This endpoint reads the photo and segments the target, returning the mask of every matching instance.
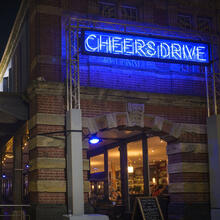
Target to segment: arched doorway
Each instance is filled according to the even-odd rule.
[[[103,137],[103,141],[98,146],[92,145],[87,153],[90,160],[90,177],[89,179],[91,184],[90,191],[90,198],[93,202],[104,200],[109,200],[114,204],[121,205],[125,211],[125,212],[130,213],[132,209],[134,198],[137,196],[148,196],[158,192],[159,196],[159,189],[161,190],[167,188],[168,182],[168,174],[167,169],[168,159],[166,151],[167,142],[162,139],[158,136],[147,135],[144,131],[138,130],[129,131],[123,128],[124,132],[114,129],[104,130],[105,138],[102,131],[98,135]]]
[[[168,192],[170,200],[169,207],[169,218],[176,215],[176,207],[179,208],[177,213],[181,213],[179,209],[187,205],[187,207],[191,207],[194,200],[195,190],[198,195],[206,195],[208,187],[206,182],[202,178],[200,181],[201,188],[195,188],[193,182],[187,177],[190,176],[193,180],[197,178],[198,174],[202,176],[207,173],[207,165],[204,160],[204,164],[198,163],[197,160],[193,161],[191,157],[197,157],[202,154],[207,152],[207,147],[203,139],[198,139],[199,137],[203,137],[206,131],[204,125],[186,124],[179,124],[157,116],[148,115],[144,114],[143,117],[134,117],[131,119],[130,115],[126,112],[119,112],[91,118],[83,118],[84,140],[84,145],[86,149],[88,146],[88,138],[95,134],[104,139],[103,141],[96,145],[90,146],[88,152],[93,151],[99,151],[99,153],[93,154],[88,153],[88,157],[97,156],[102,153],[102,158],[106,158],[106,153],[100,149],[104,149],[104,146],[119,147],[118,142],[127,146],[130,142],[141,140],[144,134],[148,137],[143,139],[155,138],[158,140],[162,139],[167,145],[166,149],[168,156],[168,161],[166,165],[168,168]],[[109,178],[105,171],[102,182],[97,182],[97,189],[102,188],[105,193],[109,190],[105,181]],[[120,185],[123,185],[122,189],[128,189],[127,192],[128,196],[123,198],[130,198],[126,201],[123,202],[129,204],[129,201],[132,196],[129,195],[129,187],[123,187],[126,181]],[[149,180],[146,184],[152,185],[155,177],[149,175]],[[126,164],[122,167],[126,167],[128,162],[124,157],[120,162],[120,170],[121,168],[121,161]],[[190,196],[190,200],[185,202],[185,195]],[[96,187],[91,180],[91,189]],[[124,175],[128,175],[128,170],[124,169]],[[107,169],[105,161],[103,170]],[[144,157],[142,161],[146,161]],[[150,165],[154,165],[148,161]],[[128,207],[131,211],[132,207]],[[111,156],[111,151],[108,152]],[[128,153],[124,152],[125,156]],[[143,156],[148,154],[144,153]],[[124,146],[122,149],[126,149]],[[150,145],[149,143],[148,150]]]

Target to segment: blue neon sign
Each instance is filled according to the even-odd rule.
[[[159,61],[178,62],[185,62],[205,64],[209,63],[209,46],[207,43],[187,41],[181,40],[150,37],[141,36],[125,34],[108,32],[93,31],[89,30],[83,30],[83,52],[87,54],[96,55],[116,57],[135,59],[143,59]]]

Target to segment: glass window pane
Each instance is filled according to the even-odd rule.
[[[192,28],[192,17],[190,15],[186,15],[178,14],[177,19],[178,27],[183,28],[181,29],[186,29],[191,30]]]
[[[104,182],[102,181],[91,181],[90,184],[90,201],[92,205],[95,205],[96,201],[99,200],[105,199],[104,198]]]
[[[109,199],[113,201],[120,200],[121,198],[121,186],[120,167],[120,152],[118,147],[108,150],[108,171],[109,189]]]
[[[110,18],[116,18],[116,6],[115,4],[107,3],[100,2],[99,7],[100,5],[100,14],[105,17]]]
[[[128,143],[127,146],[127,150],[128,170],[128,182],[129,194],[143,194],[144,192],[144,187],[143,168],[143,160],[142,141],[140,140],[137,141]]]
[[[124,6],[120,7],[121,15],[121,19],[123,19],[133,21],[137,21],[137,8],[133,7],[129,7]]]
[[[101,155],[94,156],[90,158],[90,171],[91,175],[93,173],[104,172],[104,154],[99,154]]]
[[[151,137],[153,138],[148,138],[148,156],[149,160],[150,180],[150,185],[151,193],[153,196],[157,196],[165,189],[168,184],[168,180],[167,163],[168,159],[166,150],[167,144],[167,142],[163,140],[159,137]]]
[[[211,30],[211,18],[199,17],[197,19],[197,27],[198,31],[205,32],[210,32]]]

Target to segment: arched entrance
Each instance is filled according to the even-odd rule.
[[[198,124],[176,123],[173,122],[160,117],[145,114],[140,117],[135,117],[127,112],[119,112],[91,118],[83,118],[84,144],[84,148],[88,148],[90,150],[97,150],[104,149],[104,146],[116,145],[117,139],[126,139],[126,145],[129,145],[129,141],[138,141],[138,136],[141,141],[144,134],[148,137],[143,140],[153,137],[159,140],[161,139],[167,143],[166,150],[168,158],[167,166],[168,168],[168,193],[170,198],[168,211],[169,219],[177,219],[181,218],[186,219],[193,219],[193,216],[201,216],[202,219],[208,218],[209,214],[209,197],[208,172],[206,134],[206,126]],[[96,146],[88,146],[88,139],[93,133],[101,137],[106,137],[103,141]],[[103,182],[101,184],[97,183],[97,188],[101,188],[103,183],[104,191],[109,190]],[[126,161],[124,157],[120,162],[120,167],[122,162],[126,164],[124,167],[128,166],[128,160]],[[124,168],[124,175],[128,175],[128,169]],[[149,186],[153,180],[151,175],[148,182]],[[190,211],[193,207],[194,214],[192,217]],[[129,195],[129,185],[126,189]],[[103,169],[107,169],[106,162]],[[107,180],[108,174],[103,177]],[[91,189],[96,187],[91,184]],[[113,154],[113,152],[109,151],[109,155]],[[144,176],[147,172],[143,170]],[[146,157],[142,159],[146,162]],[[127,184],[122,182],[123,188],[125,188],[123,184]],[[146,177],[144,185],[146,186]],[[127,155],[125,151],[123,155]],[[102,157],[106,157],[104,153]],[[112,182],[113,186],[116,183]],[[125,200],[124,202],[130,203]],[[126,149],[124,146],[122,149]]]
[[[132,125],[128,113],[116,113],[94,118],[84,119],[84,124],[87,124],[87,139],[95,134],[103,140],[99,144],[89,145],[88,156],[90,160],[90,172],[89,176],[90,184],[90,199],[94,202],[101,200],[108,200],[115,204],[122,204],[124,212],[131,213],[135,196],[140,196],[159,195],[162,190],[168,194],[168,185],[169,181],[168,174],[168,166],[167,143],[178,141],[175,136],[170,134],[174,126],[171,122],[158,117],[149,116],[145,116],[141,122],[137,117],[136,123],[133,119]],[[167,215],[167,206],[164,214]]]

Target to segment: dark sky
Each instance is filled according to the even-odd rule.
[[[2,0],[0,6],[0,30],[0,61],[3,54],[11,30],[17,13],[18,11],[21,0]]]

